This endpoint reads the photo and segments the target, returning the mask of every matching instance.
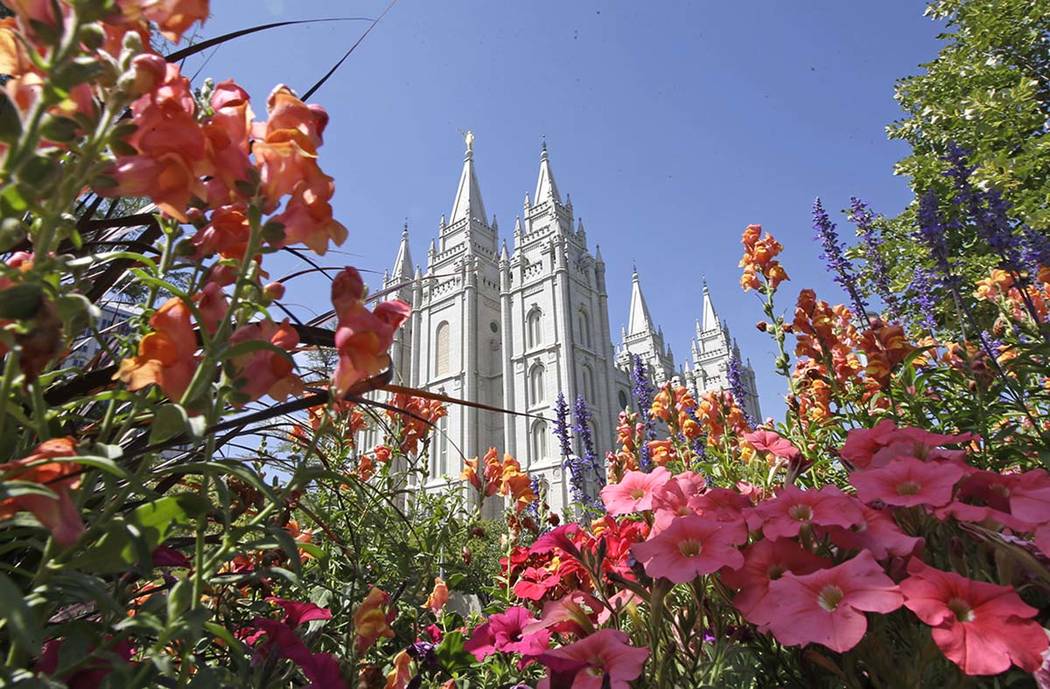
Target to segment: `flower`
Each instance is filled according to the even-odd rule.
[[[550,630],[543,627],[526,632],[526,628],[537,621],[525,607],[514,606],[501,613],[491,616],[487,622],[476,628],[468,641],[464,644],[464,649],[472,653],[479,662],[494,652],[517,653],[527,657],[535,657],[547,651],[550,637]]]
[[[774,457],[789,460],[793,460],[800,456],[800,451],[792,443],[775,432],[762,429],[744,434],[743,439],[760,452],[768,452]]]
[[[748,538],[744,527],[707,519],[694,515],[675,518],[668,526],[644,542],[633,545],[631,551],[635,558],[643,563],[646,573],[652,577],[664,577],[675,583],[685,583],[700,575],[709,574],[723,567],[734,569],[744,566],[744,558],[736,547]]]
[[[80,465],[73,462],[42,462],[48,459],[76,456],[75,441],[71,436],[48,440],[38,445],[30,455],[14,461],[0,464],[0,473],[3,477],[3,481],[14,480],[38,484],[53,492],[54,496],[31,492],[27,492],[0,500],[0,519],[7,519],[22,511],[29,511],[48,529],[57,543],[62,546],[69,546],[76,542],[85,530],[79,512],[69,492],[79,484]]]
[[[768,598],[770,583],[782,577],[785,573],[808,574],[831,565],[831,561],[808,552],[794,540],[782,539],[774,541],[762,538],[744,550],[744,565],[736,570],[722,573],[721,578],[726,584],[739,590],[733,599],[733,604],[751,623],[761,627],[767,626],[776,612],[776,601]]]
[[[883,560],[889,557],[908,557],[924,544],[924,538],[907,535],[887,512],[874,509],[866,505],[861,505],[863,520],[849,529],[835,526],[821,527],[819,531],[828,535],[833,543],[840,548],[848,550],[869,550],[877,560]]]
[[[125,665],[130,664],[134,649],[126,639],[119,640],[106,650],[107,654],[78,663],[75,669],[60,676],[54,676],[60,665],[62,648],[67,640],[59,638],[48,640],[44,643],[35,666],[35,670],[56,680],[60,680],[71,689],[97,689],[105,684],[109,675],[116,669],[113,660],[118,659]],[[76,648],[79,660],[85,655],[93,655],[98,649],[86,649],[81,646]],[[71,643],[70,647],[76,647],[76,643]]]
[[[449,598],[449,590],[445,582],[441,576],[435,576],[433,588],[426,601],[424,607],[429,609],[436,615],[443,609]]]
[[[762,225],[752,224],[745,228],[741,241],[744,246],[744,253],[738,265],[744,269],[740,282],[743,291],[763,289],[763,279],[769,290],[776,290],[780,283],[789,279],[781,264],[775,258],[783,249],[782,245],[769,233],[760,239],[762,232]]]
[[[332,618],[330,609],[322,608],[311,602],[293,601],[269,596],[268,601],[281,607],[285,612],[285,616],[281,621],[293,628],[315,620],[328,620]]]
[[[925,462],[912,457],[901,457],[880,468],[851,472],[849,480],[856,488],[859,499],[869,503],[880,501],[891,506],[908,507],[920,505],[942,506],[951,501],[955,484],[963,477],[964,471],[959,465],[945,462]]]
[[[866,305],[858,290],[857,279],[851,263],[845,254],[845,249],[838,236],[836,225],[832,222],[818,197],[814,202],[812,210],[813,227],[816,232],[816,237],[821,244],[823,251],[821,255],[829,272],[834,274],[834,279],[848,294],[856,314],[863,316],[866,312]]]
[[[1041,524],[1050,522],[1050,474],[1043,470],[1036,469],[1026,472],[1015,479],[1014,485],[1009,493],[1009,502],[1011,514],[1019,519],[1035,524]]]
[[[531,634],[541,629],[549,629],[555,633],[583,636],[591,633],[600,617],[608,612],[604,604],[592,595],[582,591],[573,591],[558,599],[545,602],[539,620],[526,625],[522,633]]]
[[[118,0],[117,5],[127,20],[135,21],[143,19],[156,23],[159,31],[169,41],[178,42],[184,32],[197,22],[203,24],[209,15],[209,0]]]
[[[198,347],[197,339],[190,321],[190,309],[179,298],[173,297],[166,301],[149,320],[153,330],[141,340],[137,357],[124,359],[114,378],[123,381],[132,392],[153,384],[158,385],[169,399],[177,402],[186,390],[196,370],[197,360],[195,353]]]
[[[776,610],[769,615],[768,627],[780,643],[791,646],[818,642],[836,652],[844,652],[854,647],[868,630],[865,612],[890,613],[901,606],[903,598],[898,587],[885,573],[867,550],[837,566],[802,575],[786,573],[779,579],[770,582],[767,600],[775,601]]]
[[[379,303],[372,312],[365,307],[366,289],[359,273],[354,268],[345,268],[333,281],[331,290],[332,300],[338,319],[335,341],[339,356],[332,383],[338,394],[342,396],[356,383],[383,370],[390,365],[389,349],[397,329],[408,317],[411,307],[401,300],[392,300]]]
[[[303,382],[294,372],[294,365],[290,355],[283,355],[271,349],[260,348],[232,358],[231,362],[234,369],[237,391],[249,401],[255,400],[265,395],[282,401],[290,395],[300,395],[304,390]],[[231,346],[250,341],[268,342],[278,348],[290,353],[295,351],[299,344],[299,335],[286,318],[279,326],[269,319],[259,322],[246,324],[238,328],[230,337]]]
[[[393,664],[393,668],[386,678],[384,689],[406,689],[411,679],[411,658],[407,650],[402,650],[394,657]]]
[[[763,502],[756,507],[748,518],[749,525],[754,529],[761,528],[766,538],[774,539],[797,536],[803,527],[810,525],[850,527],[861,522],[863,517],[857,502],[834,486],[826,486],[818,490],[803,490],[789,484],[779,491],[776,498]]]
[[[909,577],[901,582],[900,587],[904,595],[904,605],[932,629],[933,640],[948,659],[955,663],[968,675],[990,675],[1002,673],[1014,664],[1030,673],[1042,666],[1042,655],[1048,646],[1048,639],[1040,624],[1030,619],[1037,614],[1037,610],[1025,604],[1011,587],[976,581],[928,566],[916,558],[912,558],[908,566]]]
[[[846,441],[840,451],[841,456],[857,468],[871,468],[885,465],[893,458],[901,456],[910,456],[925,460],[933,459],[956,460],[961,459],[965,456],[964,452],[939,449],[941,445],[967,442],[973,438],[969,433],[950,435],[932,433],[919,428],[909,427],[898,428],[891,420],[885,419],[869,429],[853,429],[848,432]]]
[[[394,638],[394,633],[390,626],[396,614],[394,609],[386,613],[385,609],[389,601],[389,595],[376,587],[372,587],[365,598],[353,612],[353,622],[357,653],[361,654],[371,647],[379,637]]]
[[[615,629],[603,629],[572,644],[564,646],[539,656],[539,661],[550,669],[552,675],[540,681],[536,689],[549,689],[553,686],[565,686],[571,689],[629,689],[631,682],[640,676],[649,652],[648,648],[638,648],[630,646],[626,634]],[[561,675],[562,683],[555,685],[552,680],[553,675]]]
[[[609,514],[613,516],[645,511],[652,509],[652,500],[654,492],[670,479],[670,474],[664,467],[657,467],[650,473],[639,471],[633,471],[627,472],[619,483],[608,485],[600,491],[601,497]]]

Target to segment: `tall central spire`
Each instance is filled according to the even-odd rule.
[[[632,276],[632,288],[627,335],[633,335],[655,331],[645,298],[641,290],[639,278],[637,271],[635,270]]]
[[[541,204],[550,196],[556,203],[561,203],[560,197],[550,165],[545,141],[542,145],[540,161],[540,169],[534,199],[535,204]]]
[[[473,163],[473,150],[474,136],[472,132],[468,130],[465,135],[466,150],[463,167],[452,209],[449,224],[454,225],[459,221],[465,218],[474,218],[487,225],[487,217]]]

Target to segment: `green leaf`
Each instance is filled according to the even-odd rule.
[[[42,631],[38,622],[21,591],[6,575],[0,573],[0,619],[13,643],[26,653],[35,653],[39,651],[42,641]]]
[[[151,426],[149,441],[151,445],[161,443],[189,432],[189,417],[186,411],[180,404],[167,404],[157,408]]]
[[[145,569],[151,568],[150,555],[154,549],[165,541],[174,525],[187,523],[207,510],[208,504],[204,498],[192,493],[185,493],[175,496],[165,497],[140,506],[126,516],[115,518],[98,543],[72,562],[76,567],[98,573],[113,573],[125,571],[139,561]]]
[[[464,635],[460,632],[454,631],[445,634],[441,642],[435,649],[435,655],[445,670],[451,674],[466,671],[474,665],[474,658],[472,654],[464,649]]]
[[[101,317],[101,310],[83,295],[72,293],[60,296],[55,302],[58,313],[66,328],[67,332],[80,332],[90,323]]]

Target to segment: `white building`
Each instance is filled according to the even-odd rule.
[[[703,328],[698,323],[693,367],[678,375],[671,350],[651,317],[635,271],[628,323],[615,354],[610,332],[605,266],[597,246],[592,254],[582,222],[575,219],[571,200],[559,193],[545,144],[541,151],[538,177],[532,197],[526,194],[521,215],[515,219],[510,248],[500,237],[495,217],[487,215],[475,167],[472,135],[468,133],[465,157],[450,216],[440,218],[438,237],[430,242],[425,270],[412,264],[406,225],[392,271],[384,279],[383,288],[412,305],[413,311],[391,350],[396,382],[530,415],[499,414],[454,404],[439,425],[431,451],[428,486],[437,487],[459,480],[463,457],[481,456],[492,445],[513,454],[526,469],[547,485],[550,508],[560,512],[569,501],[570,490],[553,431],[553,405],[560,391],[571,404],[581,394],[592,411],[594,439],[599,458],[613,448],[617,413],[631,403],[630,365],[632,355],[640,355],[657,385],[676,377],[703,391],[724,382],[730,348],[728,330],[714,316],[705,287]],[[743,365],[754,417],[759,417],[752,370]]]

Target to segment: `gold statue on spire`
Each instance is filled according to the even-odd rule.
[[[468,129],[464,134],[464,139],[466,146],[466,153],[472,153],[475,137],[472,131]]]

